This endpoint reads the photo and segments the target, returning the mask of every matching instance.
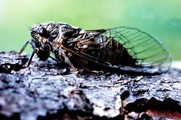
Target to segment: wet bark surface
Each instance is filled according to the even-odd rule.
[[[24,67],[30,55],[20,55],[15,52],[0,52],[0,118],[7,120],[13,119],[22,120],[42,120],[46,119],[49,120],[70,119],[74,120],[85,119],[129,119],[127,120],[140,119],[152,120],[179,119],[181,116],[181,70],[171,68],[169,72],[161,75],[153,76],[134,76],[105,73],[101,75],[87,74],[76,76],[71,71],[65,74],[66,66],[62,64],[59,64],[51,59],[44,62],[35,57],[33,59],[32,63],[28,68]]]

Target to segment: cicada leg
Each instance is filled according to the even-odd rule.
[[[34,49],[26,65],[25,66],[25,67],[29,67],[30,64],[35,53],[35,51]]]
[[[59,55],[63,57],[65,62],[72,68],[76,76],[77,74],[78,76],[78,71],[71,62],[63,50],[62,49],[59,53]]]
[[[23,46],[19,52],[19,54],[21,54],[29,43],[30,43],[31,40],[28,40]]]
[[[30,43],[33,49],[33,51],[27,63],[25,66],[25,67],[29,67],[30,64],[31,64],[32,59],[35,53],[37,53],[39,50],[38,48],[36,48],[36,44],[32,40],[30,40],[26,42],[25,45],[23,46],[22,51],[24,50],[28,43]],[[26,45],[26,46],[25,45]],[[25,47],[24,46],[25,46]],[[21,52],[21,51],[20,51]]]
[[[30,45],[34,46],[32,42],[32,40],[29,40],[26,42],[25,43],[19,52],[19,54],[21,54],[27,46],[28,44],[32,44]],[[35,50],[33,50],[33,51],[30,58],[25,66],[25,67],[29,67],[30,64],[35,53]]]
[[[19,54],[21,54],[27,46],[28,44],[32,44],[31,45],[33,49],[33,51],[30,57],[30,58],[25,66],[25,67],[29,67],[30,64],[34,55],[34,54],[38,52],[38,47],[37,49],[35,44],[32,40],[28,40],[23,46],[19,52]]]
[[[96,75],[100,75],[104,73],[103,71],[92,70],[85,68],[84,68],[81,73],[82,74],[91,73]]]

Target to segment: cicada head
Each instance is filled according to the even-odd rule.
[[[58,28],[59,30],[59,25],[58,23],[50,22],[46,22],[48,23],[43,23],[34,25],[31,29],[31,35],[34,40],[41,43],[50,42],[54,40],[58,35],[59,31]]]
[[[76,27],[69,25],[68,24],[59,22],[60,23],[50,22],[46,22],[48,23],[43,23],[34,25],[31,29],[31,35],[34,40],[38,42],[43,43],[49,41],[47,42],[51,42],[57,38],[57,37],[62,38],[72,38],[78,36],[80,31],[82,30],[78,27]]]

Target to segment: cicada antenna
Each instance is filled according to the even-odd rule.
[[[31,27],[31,26],[25,23],[23,23],[30,31]]]
[[[23,46],[19,52],[19,54],[21,54],[29,43],[30,43],[31,40],[27,40],[25,44]],[[28,26],[28,30],[31,30],[31,27],[25,23],[23,23],[27,28]]]

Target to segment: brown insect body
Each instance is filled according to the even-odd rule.
[[[111,29],[91,30],[86,31],[81,29],[82,28],[72,26],[65,23],[58,23],[51,22],[45,23],[35,25],[31,30],[31,35],[33,39],[27,42],[23,47],[20,52],[20,53],[24,50],[25,46],[29,43],[31,44],[34,50],[28,64],[30,64],[32,58],[35,52],[41,60],[47,60],[50,55],[51,51],[55,56],[56,60],[63,61],[67,62],[74,71],[77,71],[77,69],[83,69],[89,71],[101,70],[119,73],[138,74],[145,75],[149,75],[160,74],[167,71],[170,65],[164,66],[165,61],[169,61],[170,59],[169,55],[165,48],[155,39],[147,33],[140,31],[134,28],[120,27]],[[140,49],[140,44],[147,44],[150,40],[153,44],[153,46],[148,45],[148,47]],[[145,57],[142,55],[146,50],[148,54],[150,50],[154,53]],[[164,54],[162,57],[157,58],[155,54]],[[146,60],[151,58],[154,58],[152,62]],[[149,64],[143,64],[144,62]],[[137,41],[134,39],[138,39]],[[155,48],[155,44],[157,47]]]
[[[119,65],[130,66],[134,66],[136,65],[136,61],[133,57],[129,55],[128,51],[118,42],[113,39],[108,39],[107,37],[98,35],[97,37],[91,36],[91,33],[87,32],[85,32],[84,35],[87,36],[85,40],[83,37],[84,36],[78,36],[79,38],[79,40],[74,43],[71,42],[73,40],[67,40],[70,41],[70,42],[68,45],[66,41],[66,44],[62,43],[62,45],[70,50],[72,50],[81,55],[85,57],[87,56],[93,60],[96,60],[93,62],[98,62],[105,63],[105,65],[110,64]],[[99,65],[99,68],[96,68],[96,65],[92,62],[83,58],[83,59],[78,56],[80,55],[74,56],[74,53],[71,58],[71,56],[69,57],[71,62],[72,61],[74,62],[72,63],[79,66],[76,67],[81,67],[78,65],[80,65],[89,69],[95,70],[97,69],[101,70],[102,69]]]

